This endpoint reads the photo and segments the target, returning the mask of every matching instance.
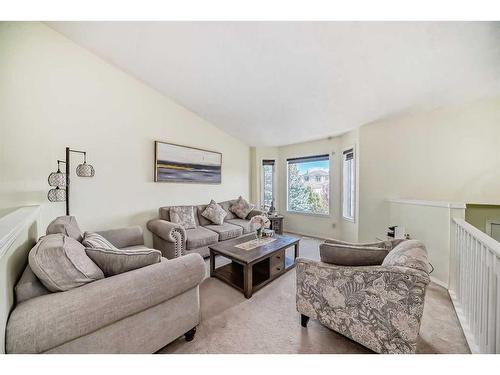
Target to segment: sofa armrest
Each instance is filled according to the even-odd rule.
[[[250,220],[253,217],[258,215],[262,215],[267,217],[267,213],[264,210],[254,209],[247,215],[246,219]]]
[[[415,353],[417,339],[424,306],[425,289],[430,280],[425,272],[405,267],[393,266],[347,267],[338,266],[302,258],[297,258],[297,273],[296,306],[299,313],[318,320],[324,325],[379,353]]]
[[[386,249],[378,247],[360,246],[348,245],[329,243],[324,243],[320,245],[320,257],[321,261],[326,263],[344,266],[366,266],[381,265],[384,259],[390,251]]]
[[[161,262],[146,267],[96,281],[80,287],[64,292],[55,293],[32,299],[18,305],[13,311],[9,319],[7,329],[7,353],[40,353],[82,336],[86,335],[112,323],[150,308],[198,286],[205,276],[205,263],[199,254],[190,254],[173,260],[162,258]]]
[[[132,226],[134,227],[129,227],[114,229],[103,231],[96,232],[109,241],[118,248],[122,248],[131,246],[144,245],[144,240],[143,229],[139,226]]]
[[[154,219],[147,222],[147,227],[153,234],[153,247],[156,249],[161,251],[163,256],[169,259],[175,258],[185,254],[186,246],[186,230],[181,225],[161,219]]]

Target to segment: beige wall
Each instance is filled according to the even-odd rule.
[[[359,131],[360,167],[360,205],[359,238],[363,241],[371,240],[385,233],[385,225],[388,214],[384,199],[395,198],[499,204],[500,198],[500,98],[495,98],[460,106],[447,108],[424,113],[399,116],[361,127]]]
[[[472,204],[468,204],[465,213],[465,219],[466,221],[480,230],[486,233],[486,224],[487,220],[492,220],[494,219],[500,221],[500,206],[496,205],[484,205]]]
[[[248,198],[250,185],[250,168],[249,147],[154,90],[83,49],[42,23],[0,23],[0,179],[0,208],[30,204],[43,203],[43,222],[64,213],[64,205],[60,203],[47,203],[46,196],[48,189],[47,176],[57,168],[56,160],[64,158],[65,145],[88,151],[88,160],[95,166],[96,176],[91,179],[72,177],[71,210],[78,218],[83,228],[89,230],[110,228],[125,225],[144,225],[148,219],[155,217],[159,206],[177,204],[204,203],[212,199],[223,200],[242,195]],[[153,183],[154,140],[160,140],[218,151],[223,153],[222,185],[159,183]],[[74,155],[72,170],[73,175],[80,158]]]

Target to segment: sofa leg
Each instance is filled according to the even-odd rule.
[[[301,314],[301,326],[305,328],[306,328],[310,318],[307,316],[303,314]]]
[[[196,331],[196,327],[194,327],[186,333],[185,334],[185,340],[188,342],[192,341],[194,338]]]

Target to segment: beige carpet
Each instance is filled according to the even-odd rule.
[[[181,337],[161,350],[160,353],[249,353],[270,354],[293,353],[372,353],[368,349],[322,326],[318,322],[311,320],[307,328],[301,328],[299,321],[299,316],[295,308],[295,270],[291,270],[253,295],[251,299],[245,299],[241,293],[220,281],[209,277],[203,281],[200,288],[201,308],[201,321],[194,340],[188,343]],[[468,347],[446,290],[432,283],[427,290],[423,321],[422,320],[418,353],[469,353]],[[303,238],[300,244],[300,256],[319,260],[319,239]],[[218,259],[219,264],[225,260]]]

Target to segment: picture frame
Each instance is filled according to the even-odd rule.
[[[205,184],[221,184],[222,180],[222,153],[204,149],[155,140],[154,182],[194,183]]]

